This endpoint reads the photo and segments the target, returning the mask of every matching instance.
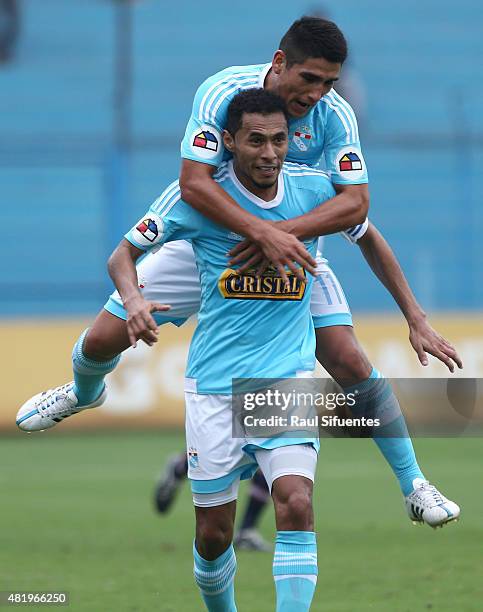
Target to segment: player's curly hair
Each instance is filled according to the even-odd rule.
[[[332,63],[343,63],[347,57],[348,51],[347,42],[342,32],[334,22],[318,17],[304,16],[293,23],[280,42],[279,49],[285,53],[288,66],[298,63],[302,63],[309,58],[317,58],[321,57]]]
[[[280,96],[262,88],[253,88],[239,92],[231,101],[227,110],[227,119],[225,128],[233,137],[242,125],[242,117],[245,112],[249,114],[256,113],[266,115],[277,113],[282,113],[288,121],[289,117],[285,102]]]

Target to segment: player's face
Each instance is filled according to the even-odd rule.
[[[233,153],[235,170],[239,179],[249,190],[253,191],[269,189],[275,186],[288,150],[288,128],[285,116],[278,112],[268,115],[253,113],[245,113],[242,118],[242,125],[233,138],[229,133],[225,132],[225,145]]]
[[[330,91],[340,74],[341,64],[329,62],[323,58],[308,58],[304,63],[287,66],[285,54],[281,51],[276,51],[272,65],[272,70],[277,77],[276,91],[286,102],[289,114],[293,117],[301,117],[307,114],[319,101],[325,95]]]

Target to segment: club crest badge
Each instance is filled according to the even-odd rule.
[[[304,152],[308,150],[310,143],[312,139],[312,135],[309,127],[304,125],[296,129],[294,133],[293,140],[294,144],[298,147],[298,149]]]
[[[198,451],[194,448],[190,447],[188,450],[188,461],[191,468],[195,469],[199,467]]]

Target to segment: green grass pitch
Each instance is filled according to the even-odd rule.
[[[128,612],[140,611],[195,612],[203,609],[192,575],[193,512],[188,487],[184,487],[169,517],[159,517],[153,512],[151,496],[154,483],[166,456],[183,448],[182,432],[68,434],[58,430],[30,436],[23,434],[0,437],[1,526],[0,531],[0,590],[66,590],[70,595],[69,611]],[[411,612],[429,610],[466,612],[483,608],[483,505],[481,439],[436,439],[415,441],[422,469],[443,491],[463,507],[461,522],[438,530],[412,525],[406,516],[397,484],[371,440],[323,440],[314,499],[318,534],[319,580],[312,610],[321,612],[404,611]],[[239,553],[236,589],[238,612],[267,612],[275,609],[271,572],[271,554]],[[270,507],[264,516],[261,529],[266,538],[274,537],[273,513]],[[242,499],[248,487],[242,485]]]

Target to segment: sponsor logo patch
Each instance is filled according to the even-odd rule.
[[[360,170],[362,169],[362,164],[361,160],[357,154],[353,152],[349,152],[342,157],[339,162],[339,168],[341,172],[345,171]]]
[[[255,276],[255,269],[249,271],[241,274],[236,270],[232,269],[228,269],[223,272],[218,281],[218,285],[220,292],[225,299],[239,299],[299,301],[303,299],[306,287],[306,283],[300,280],[291,272],[287,271],[289,282],[286,287],[282,278],[274,268],[270,268],[261,276]]]
[[[140,220],[132,230],[132,236],[136,243],[140,244],[140,245],[149,247],[158,243],[162,240],[163,234],[163,220],[157,215],[150,211],[147,216]]]
[[[193,146],[202,148],[217,152],[218,148],[218,141],[213,133],[209,131],[202,131],[195,135],[193,142]]]
[[[145,218],[136,228],[148,241],[153,242],[158,236],[158,229],[156,224],[154,220],[149,218]]]
[[[191,149],[196,155],[205,159],[215,158],[218,154],[222,143],[220,132],[212,126],[202,125],[193,132],[190,138]]]
[[[350,180],[356,180],[362,177],[365,171],[365,164],[360,150],[355,146],[343,148],[338,154],[335,161],[336,166],[335,171],[342,178]]]

